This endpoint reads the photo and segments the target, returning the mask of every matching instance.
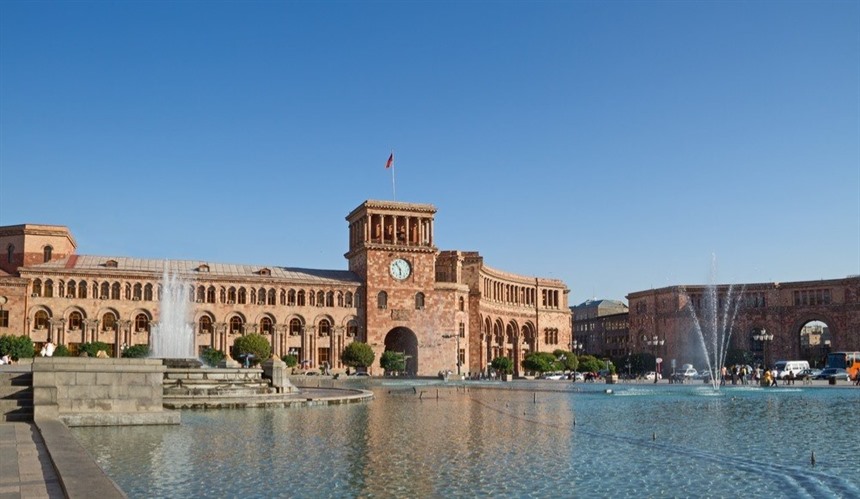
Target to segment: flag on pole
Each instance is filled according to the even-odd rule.
[[[385,168],[388,169],[392,167],[393,165],[394,159],[393,152],[392,152],[389,157],[385,165]]]

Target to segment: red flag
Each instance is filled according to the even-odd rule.
[[[385,168],[387,169],[392,167],[393,165],[394,159],[393,152],[392,152],[389,157],[386,163]]]

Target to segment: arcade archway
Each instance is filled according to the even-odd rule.
[[[413,376],[417,375],[418,371],[418,344],[417,337],[413,331],[405,327],[398,327],[393,329],[386,335],[384,343],[386,351],[391,351],[402,352],[406,357],[406,371],[408,375]]]

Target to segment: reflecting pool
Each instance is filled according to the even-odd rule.
[[[717,393],[708,386],[674,385],[614,385],[535,381],[500,383],[387,382],[374,380],[360,384],[374,391],[375,399],[367,403],[288,409],[256,409],[183,412],[181,426],[74,428],[73,432],[107,472],[130,497],[466,497],[483,496],[528,497],[726,497],[741,494],[795,497],[860,497],[860,474],[858,469],[860,389],[848,387],[727,387]]]

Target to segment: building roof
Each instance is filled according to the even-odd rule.
[[[312,269],[290,267],[238,264],[211,263],[199,260],[172,260],[98,256],[94,255],[72,255],[68,257],[19,269],[23,271],[40,271],[105,272],[118,271],[161,274],[166,270],[170,273],[186,276],[197,276],[224,277],[237,279],[242,278],[268,278],[306,283],[335,284],[362,284],[361,279],[352,271]]]

